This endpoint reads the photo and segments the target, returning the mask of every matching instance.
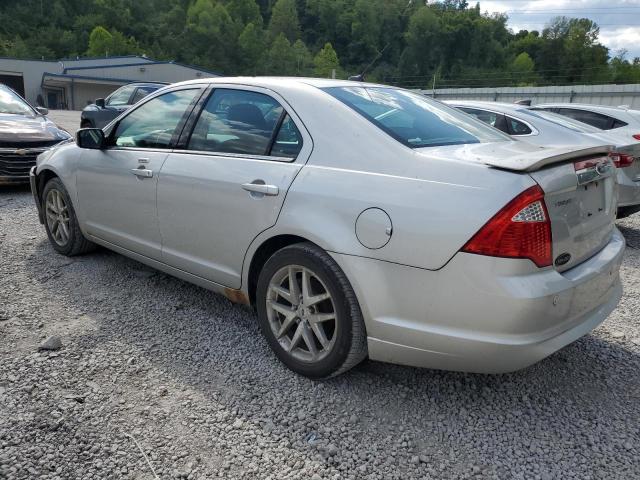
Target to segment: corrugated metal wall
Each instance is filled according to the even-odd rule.
[[[584,103],[614,106],[626,105],[636,109],[640,109],[640,84],[616,85],[610,84],[608,85],[584,85],[562,86],[530,87],[473,88],[441,89],[435,89],[435,98],[446,100],[450,99],[512,102],[525,99],[531,99],[533,104],[549,102],[559,102]],[[430,90],[418,90],[424,95],[432,96],[434,92]]]

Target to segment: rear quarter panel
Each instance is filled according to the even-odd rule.
[[[293,91],[286,94],[313,138],[314,148],[310,158],[291,185],[276,225],[259,236],[250,247],[247,258],[268,238],[281,234],[297,235],[314,242],[327,251],[372,258],[434,270],[441,268],[491,217],[511,199],[534,183],[529,175],[508,172],[460,158],[444,158],[413,150],[401,144],[338,101],[327,95],[314,102],[314,96]],[[356,235],[356,220],[363,211],[370,208],[380,208],[390,216],[393,228],[390,240],[384,247],[373,250],[362,245]]]

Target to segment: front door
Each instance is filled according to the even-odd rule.
[[[228,287],[240,288],[244,256],[250,244],[259,233],[275,224],[288,189],[311,151],[311,140],[284,110],[281,102],[257,89],[251,90],[245,89],[216,89],[207,102],[196,123],[185,149],[172,151],[162,167],[158,187],[158,213],[163,244],[163,262]]]
[[[84,223],[87,233],[105,241],[145,256],[159,260],[161,256],[161,245],[156,206],[156,193],[159,172],[193,105],[201,92],[200,88],[191,88],[173,91],[154,98],[132,111],[119,122],[108,137],[109,147],[103,150],[85,150],[79,161],[77,169],[77,187],[81,219]]]

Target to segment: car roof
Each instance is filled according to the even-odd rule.
[[[304,85],[313,86],[319,88],[342,87],[353,87],[357,86],[366,87],[398,88],[373,83],[352,81],[348,80],[315,78],[307,77],[287,77],[265,76],[239,76],[237,77],[215,77],[184,81],[172,85],[183,85],[207,83],[247,85],[267,88],[287,86]]]
[[[536,107],[552,107],[571,108],[590,111],[614,114],[616,113],[633,111],[635,110],[630,108],[619,106],[597,105],[591,104],[569,103],[543,103],[533,106]]]
[[[462,107],[477,108],[496,111],[494,112],[516,114],[528,109],[528,107],[522,105],[502,102],[480,101],[466,100],[445,100],[444,103]]]
[[[161,87],[165,86],[170,85],[168,82],[132,82],[124,85],[122,86],[157,86]]]

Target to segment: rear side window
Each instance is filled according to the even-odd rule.
[[[107,100],[106,104],[110,106],[121,106],[128,105],[131,97],[136,87],[131,85],[122,87],[114,92]]]
[[[271,149],[270,155],[275,156],[289,158],[296,158],[302,147],[302,137],[297,127],[289,115],[287,114],[284,118],[280,128]]]
[[[399,89],[384,87],[355,87],[333,87],[323,89],[328,93],[348,106],[399,142],[411,148],[503,141],[510,139],[486,125],[453,108],[418,94]]]
[[[302,143],[300,133],[279,103],[270,96],[252,91],[225,89],[216,89],[209,99],[199,118],[191,135],[188,146],[188,150],[255,155],[272,155],[294,158],[300,150]]]
[[[144,98],[158,89],[159,88],[155,87],[146,86],[144,87],[139,87],[131,100],[131,105],[135,104],[139,101]]]
[[[581,122],[586,123],[602,130],[608,130],[621,127],[627,125],[626,123],[609,116],[595,112],[578,109],[566,108],[559,108],[558,113],[574,119]]]
[[[532,133],[531,128],[523,122],[511,117],[507,117],[507,122],[509,129],[509,133],[512,135],[527,135]]]

